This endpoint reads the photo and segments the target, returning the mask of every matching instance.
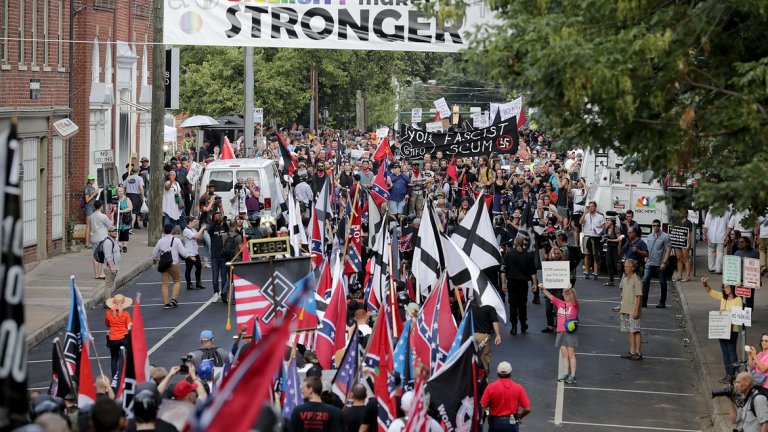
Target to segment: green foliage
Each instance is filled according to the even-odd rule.
[[[703,0],[687,2],[660,0],[492,0],[492,7],[497,11],[498,23],[485,26],[472,37],[472,47],[464,54],[473,70],[513,91],[525,92],[526,106],[538,108],[537,122],[562,135],[564,146],[611,148],[621,155],[630,156],[637,170],[651,169],[660,176],[668,174],[678,181],[693,177],[699,179],[695,204],[722,210],[729,204],[764,215],[768,209],[768,176],[764,175],[768,156],[768,47],[765,43],[768,13],[768,2],[756,0]],[[462,5],[441,0],[435,4],[449,17],[455,17]]]
[[[244,54],[242,48],[225,47],[186,46],[181,48],[180,55],[180,111],[195,114],[209,115],[215,118],[229,114],[242,112],[244,103],[244,87],[243,83],[244,71]]]

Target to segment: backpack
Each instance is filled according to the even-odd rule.
[[[99,242],[94,250],[93,255],[94,260],[99,263],[103,264],[105,261],[104,244],[107,239],[106,237],[105,239]],[[112,242],[111,238],[107,237],[111,240]]]
[[[224,367],[224,361],[221,357],[218,351],[217,347],[207,347],[205,348],[201,348],[197,349],[202,353],[202,356],[200,362],[209,359],[213,361],[214,367]]]
[[[161,273],[165,272],[173,263],[173,259],[171,249],[172,251],[174,239],[176,238],[172,238],[171,244],[169,250],[161,252],[158,259],[157,271]]]
[[[768,399],[768,389],[765,388],[761,386],[755,386],[754,385],[753,390],[756,394],[755,395],[752,399],[750,403],[750,409],[753,415],[757,418],[757,417],[754,405],[755,405],[754,400],[756,397],[761,395],[767,399]]]
[[[81,196],[80,204],[80,208],[84,210],[87,204],[86,200],[85,199],[85,195],[84,192]]]
[[[227,233],[225,240],[224,238],[222,255],[226,260],[230,260],[234,258],[237,254],[239,246],[235,236],[231,235],[232,234]]]

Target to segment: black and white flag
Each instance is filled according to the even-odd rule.
[[[472,259],[448,237],[443,234],[442,243],[446,264],[446,270],[453,286],[461,286],[468,301],[477,296],[479,306],[488,305],[494,307],[501,321],[506,322],[506,316],[505,305],[493,284]]]
[[[301,218],[301,214],[298,202],[294,200],[293,193],[288,193],[288,204],[289,236],[290,244],[292,248],[292,256],[303,256],[301,246],[308,244],[307,238]]]
[[[479,375],[476,369],[477,361],[475,353],[473,340],[467,340],[459,349],[427,382],[427,391],[430,396],[430,404],[434,411],[443,425],[444,430],[450,432],[472,432],[481,430],[479,426],[479,398],[476,379]]]
[[[451,240],[483,270],[498,268],[502,262],[500,247],[497,241],[490,216],[482,193],[476,200],[473,206],[465,216],[460,224],[455,227]]]
[[[414,245],[413,260],[412,268],[416,277],[416,283],[420,293],[424,296],[428,295],[431,289],[437,282],[445,265],[439,231],[436,224],[437,219],[434,214],[434,210],[429,202],[424,207],[421,218],[421,222],[416,240]]]

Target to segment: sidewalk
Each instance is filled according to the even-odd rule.
[[[78,250],[37,263],[31,270],[25,271],[25,320],[27,331],[27,348],[31,348],[54,334],[66,324],[71,305],[70,276],[74,275],[76,284],[80,290],[87,309],[100,305],[103,299],[104,281],[94,279],[94,272],[92,264],[93,249],[86,249],[81,245],[77,245]],[[134,231],[129,243],[127,253],[122,254],[121,267],[115,281],[116,290],[151,266],[152,247],[147,246],[148,230],[143,228]]]
[[[687,325],[692,337],[691,342],[695,350],[702,381],[702,385],[707,397],[710,397],[709,391],[725,387],[719,381],[725,374],[721,353],[718,340],[708,340],[708,330],[709,312],[720,309],[717,301],[708,296],[700,281],[701,277],[708,276],[710,286],[714,289],[719,289],[722,279],[720,275],[708,274],[706,247],[702,242],[698,244],[696,262],[696,274],[689,282],[676,284]],[[757,289],[752,316],[752,326],[747,328],[747,343],[740,337],[737,352],[740,360],[745,359],[744,344],[755,346],[759,349],[759,338],[761,333],[768,330],[768,298],[763,289]],[[721,397],[712,399],[710,409],[714,430],[718,431],[733,430],[728,405],[730,401],[726,398]],[[652,286],[651,299],[654,299],[654,289],[659,289]],[[765,286],[765,278],[762,285]]]

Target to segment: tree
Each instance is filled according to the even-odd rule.
[[[229,114],[244,112],[244,52],[241,48],[227,47],[187,46],[182,48],[180,52],[180,111],[192,114],[199,114],[208,115],[214,118]]]
[[[757,214],[768,213],[768,176],[764,175],[768,160],[768,45],[764,44],[768,2],[743,0],[702,0],[685,2],[662,0],[495,0],[491,2],[499,20],[477,31],[465,56],[476,71],[512,90],[525,92],[527,106],[538,108],[537,121],[560,135],[565,146],[584,146],[613,150],[626,157],[632,169],[653,171],[659,176],[669,175],[675,180],[698,179],[695,204],[721,212],[731,203],[738,209],[750,209]],[[454,5],[448,19],[461,12]]]

